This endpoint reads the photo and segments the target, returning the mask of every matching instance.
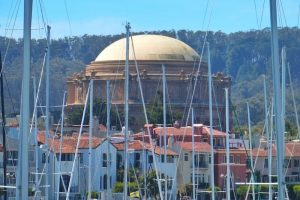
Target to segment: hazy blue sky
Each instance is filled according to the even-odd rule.
[[[44,30],[36,30],[42,27],[42,20],[39,2],[42,2],[43,12],[45,18],[52,28],[52,37],[56,38],[59,37],[80,35],[87,34],[114,34],[124,32],[124,24],[127,20],[131,23],[133,31],[169,30],[173,29],[178,30],[182,29],[195,30],[211,30],[216,31],[220,30],[227,33],[246,30],[262,28],[269,26],[269,0],[146,0],[44,0],[33,0],[33,33],[33,37],[44,37]],[[15,24],[15,29],[22,29],[23,11],[23,0],[0,0],[0,35],[19,37],[22,35],[22,30],[11,31],[16,14],[19,1],[20,3],[19,9]],[[297,26],[300,0],[281,0],[279,16],[279,25]],[[12,20],[9,26],[7,25]],[[68,15],[70,20],[69,24]]]

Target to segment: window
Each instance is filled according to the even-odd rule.
[[[61,160],[64,161],[73,161],[74,155],[74,154],[65,153],[61,155]],[[49,158],[48,159],[49,161]]]
[[[185,153],[184,156],[184,161],[188,161],[188,157],[189,157],[188,153]]]
[[[135,158],[134,166],[137,168],[141,167],[140,166],[140,153],[136,153],[134,154]]]
[[[79,155],[79,159],[80,163],[83,163],[83,154],[81,152]]]
[[[300,165],[300,160],[294,160],[294,167],[299,167]]]
[[[164,154],[160,155],[160,159],[163,164],[164,160],[164,155],[162,155]]]
[[[221,146],[221,139],[217,139],[217,146]]]
[[[230,159],[230,163],[234,163],[234,158],[231,154]]]
[[[103,177],[103,189],[106,190],[107,188],[107,177],[106,173]]]
[[[202,154],[198,155],[200,154],[196,155],[195,155],[194,159],[194,163],[196,168],[206,168],[207,166],[207,164],[205,160],[205,155]]]
[[[173,163],[174,161],[174,156],[167,156],[167,162],[169,163]]]
[[[226,159],[227,161],[226,156],[227,155],[223,155],[222,158],[222,160],[223,158],[222,163],[226,163]]]
[[[18,156],[18,152],[16,151],[8,151],[7,154],[7,161],[8,159],[7,165],[10,166],[16,166],[17,164]]]
[[[294,181],[296,182],[300,180],[299,177],[299,172],[292,172],[292,176],[294,177]]]
[[[240,155],[236,155],[235,159],[235,163],[240,164],[241,162],[241,156]]]
[[[148,163],[151,164],[153,163],[153,157],[154,156],[150,155],[148,157]]]
[[[289,159],[285,159],[284,163],[284,167],[287,168],[291,168],[291,161]]]
[[[43,153],[42,156],[42,163],[45,163],[46,161],[46,153]]]
[[[102,167],[107,167],[107,155],[108,154],[104,153],[102,155]]]
[[[100,176],[100,190],[102,190],[102,176]]]
[[[268,168],[268,159],[265,159],[264,162],[264,168]]]
[[[63,183],[67,189],[69,187],[70,179],[70,175],[62,175],[62,179],[60,179],[60,192],[64,192],[64,188]]]

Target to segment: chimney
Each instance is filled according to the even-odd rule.
[[[168,147],[171,148],[174,146],[175,140],[173,135],[171,135],[168,139]]]
[[[92,132],[93,136],[99,137],[103,137],[105,135],[106,137],[106,133],[104,134],[100,132],[99,127],[99,120],[95,115],[93,118],[93,127]]]
[[[173,127],[179,129],[180,128],[180,124],[179,121],[176,120],[173,125]]]
[[[145,123],[144,128],[145,135],[148,135],[148,126],[149,128],[150,134],[153,135],[153,131],[155,127],[154,124],[146,124]]]

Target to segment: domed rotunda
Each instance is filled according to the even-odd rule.
[[[152,103],[157,99],[157,93],[162,91],[162,66],[165,66],[168,97],[167,102],[172,109],[181,113],[185,117],[191,98],[194,84],[196,80],[198,81],[193,100],[193,105],[198,122],[208,123],[208,91],[207,68],[207,63],[202,61],[199,72],[197,73],[200,57],[194,49],[181,41],[173,38],[160,35],[137,35],[130,38],[129,57],[129,115],[135,117],[137,125],[142,125],[145,121],[141,101],[141,95],[139,89],[137,77],[136,63],[138,67],[142,85],[144,98],[147,104]],[[124,79],[126,38],[114,42],[108,46],[81,72],[72,75],[67,79],[68,95],[67,104],[72,107],[83,105],[90,79],[94,80],[94,96],[106,101],[106,81],[110,79],[111,103],[123,111],[124,104]],[[231,83],[230,78],[220,73],[213,75],[214,95],[214,121],[219,122],[217,111],[221,117],[221,124],[224,124],[222,119],[224,115],[224,87],[229,88]]]

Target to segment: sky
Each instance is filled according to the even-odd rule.
[[[124,33],[125,29],[124,24],[129,21],[133,32],[144,31],[167,30],[178,30],[182,29],[193,30],[204,30],[221,31],[227,33],[257,29],[268,27],[270,23],[269,16],[269,0],[33,0],[32,21],[32,36],[35,38],[45,38],[45,32],[43,24],[49,24],[51,27],[51,34],[52,38],[57,38],[77,36],[81,36],[85,34],[96,35],[110,35]],[[23,0],[0,0],[0,36],[4,36],[17,38],[22,37],[23,9]],[[299,16],[300,0],[279,0],[278,22],[279,26],[285,26],[294,27],[299,25]]]

